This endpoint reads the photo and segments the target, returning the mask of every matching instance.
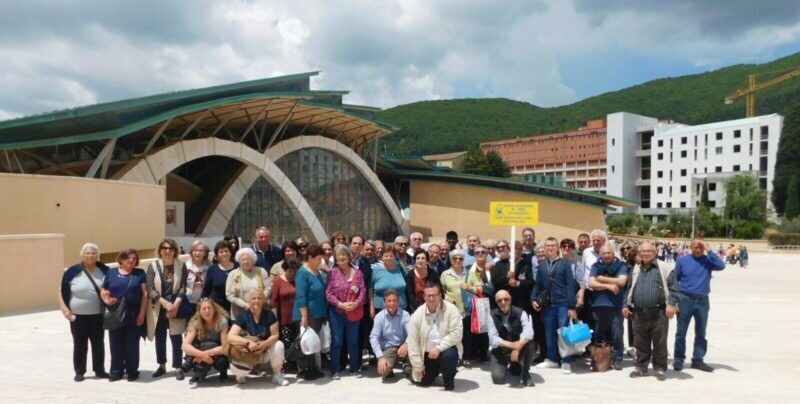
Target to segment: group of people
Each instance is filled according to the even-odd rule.
[[[170,346],[170,364],[178,381],[191,372],[191,383],[202,383],[213,368],[224,381],[231,371],[239,384],[270,369],[275,385],[288,385],[284,373],[297,372],[298,377],[309,381],[323,376],[323,358],[334,381],[347,370],[352,377],[362,378],[362,355],[372,357],[380,377],[394,378],[396,367],[421,386],[431,385],[441,374],[445,390],[453,390],[458,367],[471,368],[474,362],[488,363],[493,384],[532,386],[531,367],[558,368],[571,374],[571,357],[559,355],[558,330],[581,318],[594,330],[593,341],[613,346],[613,369],[622,370],[624,318],[628,319],[629,341],[637,353],[631,378],[647,375],[650,361],[659,380],[666,375],[668,318],[678,315],[673,369],[682,370],[685,357],[685,335],[692,318],[695,322],[695,341],[691,367],[706,371],[714,370],[704,363],[711,271],[724,269],[725,263],[700,239],[691,240],[691,254],[681,257],[673,270],[656,260],[656,246],[649,242],[623,245],[618,254],[601,229],[577,236],[577,241],[548,237],[537,245],[534,228],[525,228],[513,249],[507,240],[481,240],[477,234],[469,234],[461,244],[457,232],[448,232],[443,242],[423,244],[423,234],[399,235],[392,244],[337,232],[317,246],[303,237],[273,245],[268,227],[256,229],[251,247],[240,247],[238,236],[225,237],[211,248],[203,241],[194,241],[187,260],[180,260],[177,242],[166,238],[157,246],[157,259],[141,270],[137,250],[120,251],[114,269],[98,261],[99,247],[87,242],[80,251],[82,261],[64,271],[58,303],[72,330],[75,381],[84,381],[88,345],[92,347],[92,369],[97,377],[136,380],[139,376],[139,338],[155,341],[157,365],[152,377],[162,377],[167,371],[167,341]],[[299,350],[299,341],[310,332],[330,335],[329,357]],[[110,372],[104,370],[104,328],[108,329],[111,363]],[[489,317],[472,315],[488,300]],[[117,317],[109,326],[109,314]]]

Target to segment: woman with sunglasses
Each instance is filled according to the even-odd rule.
[[[455,305],[461,315],[464,330],[462,334],[463,354],[462,365],[466,368],[471,368],[471,362],[474,358],[474,350],[473,345],[474,340],[473,335],[470,331],[471,327],[472,296],[482,293],[482,287],[483,283],[480,278],[480,274],[471,273],[468,269],[464,268],[464,250],[460,249],[454,249],[450,254],[451,268],[445,271],[440,277],[440,281],[443,288],[443,292],[446,300]]]
[[[183,266],[176,257],[178,249],[177,242],[172,239],[163,239],[158,247],[158,259],[151,263],[146,270],[147,287],[150,306],[147,312],[147,337],[151,342],[154,338],[158,367],[151,377],[160,377],[166,373],[166,364],[167,360],[166,347],[167,333],[169,332],[171,347],[172,359],[171,363],[176,372],[176,380],[183,380],[184,373],[181,367],[182,363],[182,335],[186,327],[186,320],[177,317],[179,308],[182,302],[187,300],[186,293],[186,272]]]

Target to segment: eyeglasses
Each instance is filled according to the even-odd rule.
[[[534,238],[534,235],[530,234],[525,234],[527,235],[523,235],[523,238],[529,239],[530,238]]]
[[[420,241],[423,239],[421,238],[412,238],[413,241]]]
[[[508,246],[506,245],[498,245],[496,248],[499,250],[504,249],[508,249]]]
[[[510,301],[510,298],[500,298],[496,299],[497,302],[501,302]]]
[[[565,249],[573,249],[576,247],[572,246],[563,246],[560,248]]]
[[[465,259],[462,257],[454,257],[450,259],[453,261],[462,261]]]
[[[485,251],[476,251],[475,254],[478,255],[485,255],[488,253]]]
[[[409,245],[409,243],[396,243],[401,246],[405,246]]]
[[[439,296],[439,294],[425,294],[424,297],[426,299],[431,299],[435,298]]]
[[[175,250],[173,247],[169,246],[162,246],[161,245],[160,250],[166,251]]]
[[[340,241],[344,241],[347,240],[343,237],[336,237],[335,240]]]
[[[302,249],[308,248],[309,245],[307,244],[301,244],[297,246]]]

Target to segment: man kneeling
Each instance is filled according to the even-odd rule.
[[[384,308],[374,317],[374,324],[370,336],[370,344],[378,360],[377,369],[380,376],[391,379],[394,375],[393,368],[395,361],[406,359],[408,351],[406,341],[408,334],[406,329],[411,316],[404,310],[399,310],[399,293],[392,289],[388,289],[384,294]]]
[[[490,363],[491,376],[494,384],[502,384],[506,382],[506,376],[510,375],[515,380],[511,385],[535,386],[530,376],[530,368],[535,352],[532,326],[525,311],[512,305],[510,294],[506,290],[501,290],[494,296],[498,307],[491,311],[491,316],[493,321],[489,322],[489,339],[491,348]]]
[[[445,390],[450,391],[454,389],[454,379],[458,361],[462,348],[461,343],[463,332],[462,319],[457,307],[451,303],[442,300],[441,286],[429,281],[424,288],[425,305],[418,307],[411,317],[409,324],[407,341],[409,358],[412,366],[412,380],[422,386],[430,386],[441,371],[443,377]]]

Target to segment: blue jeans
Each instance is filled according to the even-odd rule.
[[[557,330],[562,327],[569,325],[568,306],[564,305],[560,305],[558,306],[552,306],[544,309],[544,318],[547,348],[547,358],[554,362],[559,362],[559,358],[562,363],[568,364],[571,363],[571,357],[560,358],[558,347],[558,337]]]
[[[595,306],[593,309],[593,314],[595,322],[595,330],[593,337],[595,342],[603,341],[613,347],[613,359],[615,363],[621,362],[623,358],[623,352],[624,348],[623,341],[623,320],[621,310],[613,307],[599,307]]]
[[[330,309],[329,313],[331,337],[331,371],[334,373],[340,373],[342,348],[345,332],[347,333],[347,338],[349,358],[350,371],[354,372],[359,370],[361,357],[361,352],[359,348],[359,332],[361,320],[355,321],[351,321],[347,320],[346,315],[338,313],[336,309]]]
[[[693,363],[702,363],[707,350],[706,331],[710,307],[709,296],[705,296],[684,294],[680,297],[679,304],[679,310],[677,324],[677,330],[675,339],[674,358],[674,362],[682,364],[686,357],[686,334],[692,317],[694,317],[695,323],[694,331],[695,335],[692,359]]]

